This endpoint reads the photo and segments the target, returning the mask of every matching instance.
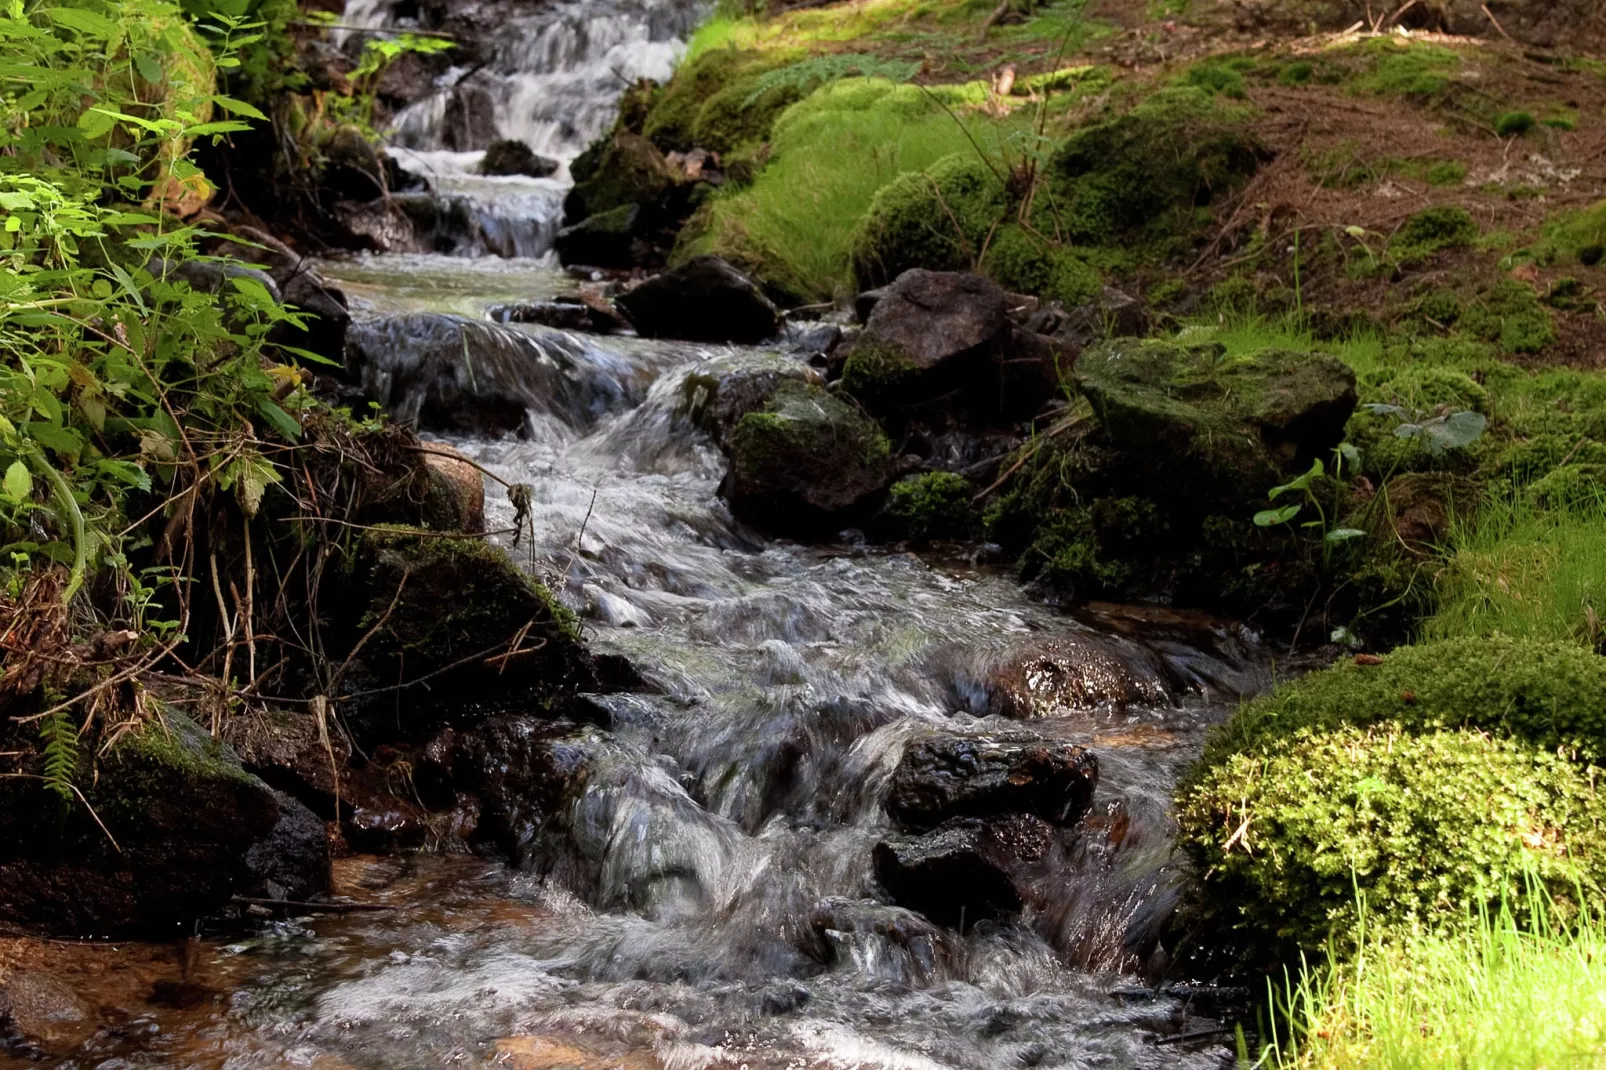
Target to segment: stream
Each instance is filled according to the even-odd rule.
[[[517,435],[445,438],[502,479],[533,487],[533,536],[504,547],[582,616],[593,649],[625,655],[651,685],[644,693],[597,696],[611,727],[581,733],[590,778],[564,823],[594,863],[585,882],[540,864],[441,853],[337,860],[335,893],[373,909],[295,917],[170,945],[15,943],[0,954],[41,959],[101,1013],[98,1027],[17,1064],[93,1068],[396,1070],[449,1067],[805,1070],[990,1070],[1005,1067],[1223,1067],[1232,1057],[1206,991],[1147,987],[1168,965],[1156,942],[1178,896],[1169,804],[1178,774],[1240,697],[1268,686],[1272,664],[1243,626],[1159,608],[1092,605],[1072,614],[1032,601],[998,562],[868,545],[856,532],[817,547],[767,540],[734,522],[717,493],[725,459],[677,410],[687,374],[701,363],[744,359],[739,349],[515,328],[555,355]],[[903,748],[935,730],[982,733],[1003,727],[1088,746],[1100,764],[1093,812],[1040,865],[1024,912],[934,928],[909,915],[889,927],[870,857],[892,828],[883,803]],[[461,243],[468,256],[370,256],[320,265],[349,294],[357,322],[424,312],[483,319],[488,306],[572,293],[576,284],[549,262],[566,179],[477,179],[477,154],[438,147],[456,72],[400,120],[394,138],[405,165],[430,175],[437,196],[470,204],[481,239]],[[487,68],[500,130],[566,162],[607,126],[619,85],[638,75],[665,76],[699,10],[693,4],[565,3],[518,15]],[[347,13],[353,26],[406,25],[388,4],[365,2]],[[487,481],[487,528],[508,529],[515,513],[502,486]]]

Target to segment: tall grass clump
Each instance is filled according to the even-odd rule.
[[[826,85],[778,118],[771,135],[769,160],[750,186],[713,203],[691,247],[696,252],[712,251],[754,269],[771,284],[803,300],[827,300],[849,293],[853,285],[850,255],[854,227],[878,190],[905,172],[922,170],[950,154],[977,151],[972,138],[988,151],[1011,121],[1003,120],[970,130],[918,87],[877,79],[853,78]],[[965,87],[936,88],[956,111],[970,91]]]
[[[1274,1000],[1273,1020],[1259,1066],[1291,1070],[1438,1070],[1557,1070],[1606,1066],[1606,935],[1597,916],[1587,915],[1563,925],[1537,896],[1527,912],[1485,912],[1471,919],[1472,925],[1449,934],[1421,931],[1378,934],[1351,960],[1311,969]]]
[[[1606,645],[1602,616],[1606,614],[1606,495],[1598,495],[1559,509],[1544,509],[1529,497],[1513,495],[1488,502],[1473,519],[1456,524],[1451,537],[1452,554],[1440,578],[1438,610],[1423,625],[1424,636],[1431,639],[1489,635],[1497,632],[1519,637],[1577,641],[1598,649]]]

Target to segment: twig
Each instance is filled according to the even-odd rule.
[[[398,604],[410,575],[410,569],[404,571],[392,599],[383,614],[363,635],[352,648],[329,682],[327,692],[335,693],[343,677],[356,656],[371,638],[381,630],[388,621]]]
[[[471,459],[458,453],[449,453],[437,450],[432,450],[422,446],[409,446],[401,447],[414,452],[437,456],[466,463],[477,469],[486,476],[494,480],[506,488],[511,488],[513,484]]]
[[[1500,34],[1510,43],[1518,44],[1506,31],[1490,10],[1487,4],[1480,4],[1482,11]]]
[[[397,910],[397,906],[386,904],[376,904],[345,902],[322,902],[250,897],[236,895],[230,898],[232,902],[283,909],[307,910],[336,913],[385,912]]]

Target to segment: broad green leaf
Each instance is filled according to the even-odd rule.
[[[1278,509],[1262,511],[1254,516],[1254,524],[1259,527],[1271,527],[1286,523],[1299,514],[1302,509],[1302,505],[1292,505]]]
[[[91,35],[103,38],[111,38],[117,30],[113,22],[100,15],[82,8],[59,7],[47,9],[46,14],[54,23]]]
[[[1325,466],[1321,459],[1316,459],[1308,471],[1296,479],[1286,484],[1273,488],[1268,495],[1269,500],[1274,500],[1288,491],[1303,491],[1308,489],[1313,480],[1325,473]]]
[[[259,412],[286,438],[292,440],[298,440],[302,433],[302,427],[295,419],[276,403],[268,399],[264,399],[258,403]]]
[[[267,121],[268,117],[253,105],[228,96],[220,95],[214,95],[211,100],[230,113],[261,121]]]
[[[340,362],[320,354],[301,348],[280,344],[279,349],[302,360],[333,367],[343,367]]]
[[[108,134],[116,124],[118,117],[113,113],[97,108],[92,108],[84,111],[80,116],[77,124],[80,131],[87,139],[96,140]]]
[[[154,58],[147,54],[142,54],[136,57],[135,64],[140,75],[145,81],[154,85],[163,81],[164,74],[161,64]]]
[[[1362,530],[1350,528],[1337,528],[1327,533],[1325,537],[1326,541],[1332,543],[1338,543],[1365,536],[1366,533]]]
[[[41,444],[59,454],[76,454],[82,451],[84,443],[82,437],[72,429],[41,422],[32,422],[27,425],[27,433]]]
[[[31,497],[33,484],[31,475],[25,463],[21,460],[16,460],[7,469],[4,476],[4,492],[12,502],[23,502]]]

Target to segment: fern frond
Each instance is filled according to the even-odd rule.
[[[846,53],[820,56],[765,72],[757,78],[743,106],[748,108],[770,91],[780,88],[794,88],[805,94],[824,84],[852,76],[882,78],[895,82],[907,82],[920,70],[920,63],[883,59],[872,54]]]
[[[44,768],[43,773],[47,788],[69,802],[74,799],[73,777],[77,770],[79,759],[79,730],[67,711],[59,710],[42,719],[39,728],[39,736],[44,748]]]

